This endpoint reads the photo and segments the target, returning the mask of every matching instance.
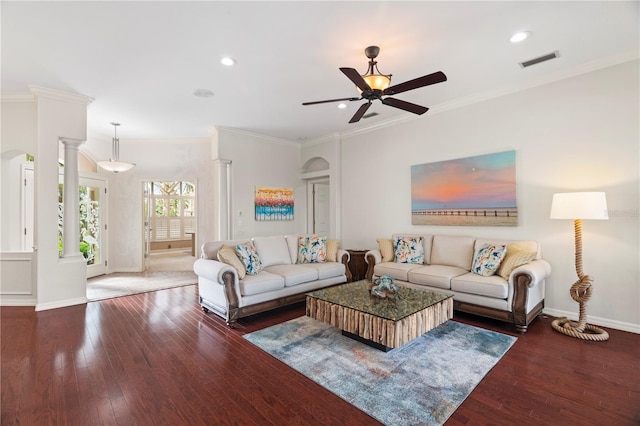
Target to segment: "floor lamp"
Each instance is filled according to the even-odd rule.
[[[576,192],[574,193],[557,193],[553,195],[550,217],[552,219],[573,219],[575,232],[575,267],[579,279],[571,286],[570,293],[573,300],[579,303],[579,319],[577,323],[569,320],[565,317],[556,319],[551,323],[554,330],[569,336],[585,340],[596,341],[606,341],[609,337],[608,333],[599,327],[587,324],[586,305],[591,296],[593,279],[588,275],[584,274],[582,267],[582,219],[608,219],[606,199],[604,192]]]

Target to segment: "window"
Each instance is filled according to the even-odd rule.
[[[170,182],[150,182],[150,202],[153,207],[150,220],[152,242],[163,241],[191,239],[191,235],[187,235],[188,232],[195,232],[196,225],[195,206],[195,186],[193,183],[181,181],[174,181]]]

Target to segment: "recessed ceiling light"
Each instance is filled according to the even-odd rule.
[[[511,42],[513,43],[517,43],[522,41],[529,37],[531,34],[531,33],[527,31],[522,31],[524,32],[519,32],[514,34],[510,39]]]
[[[307,139],[307,137],[305,136],[301,136],[297,138],[299,139],[297,140],[303,141]]]
[[[236,60],[230,57],[223,57],[220,62],[224,65],[227,66],[232,66],[236,64]]]
[[[345,103],[341,103],[336,106],[340,109],[344,109],[348,107],[347,106]]]
[[[204,89],[198,89],[194,91],[193,94],[198,97],[205,98],[213,97],[215,93],[210,90]]]

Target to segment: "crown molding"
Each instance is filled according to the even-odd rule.
[[[204,138],[160,138],[156,139],[152,138],[143,138],[137,139],[133,138],[127,139],[120,138],[120,142],[126,143],[127,145],[138,144],[211,144],[211,139],[206,137]]]
[[[28,85],[30,92],[37,98],[45,98],[77,103],[87,105],[89,105],[94,99],[88,96],[77,94],[70,93],[54,89],[47,88],[35,85]]]
[[[266,141],[271,143],[283,145],[300,148],[301,147],[300,143],[287,140],[264,135],[259,134],[243,130],[233,128],[221,127],[215,126],[219,133],[226,133],[249,137]]]
[[[0,95],[0,102],[14,102],[19,103],[17,102],[28,103],[36,101],[35,96],[31,93],[5,93]]]
[[[299,143],[306,148],[324,144],[330,142],[335,142],[340,140],[341,134],[337,132],[328,134],[311,140]]]
[[[452,110],[499,97],[552,83],[558,81],[603,69],[640,59],[640,51],[628,51],[622,53],[582,64],[572,68],[548,74],[513,85],[508,85],[495,89],[460,98],[431,107],[428,115],[432,115]],[[356,136],[376,131],[381,129],[416,120],[422,117],[417,115],[402,115],[372,125],[354,130],[341,133],[342,139],[346,139]]]

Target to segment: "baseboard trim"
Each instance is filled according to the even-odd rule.
[[[618,321],[604,318],[587,315],[587,319],[589,324],[595,325],[603,327],[607,327],[619,330],[640,334],[640,324],[636,324]],[[565,317],[573,321],[578,321],[578,313],[559,310],[555,309],[545,308],[542,313],[556,317]]]
[[[82,304],[86,304],[89,300],[85,297],[70,299],[54,302],[36,304],[35,311],[40,311],[60,308],[65,307]]]
[[[31,299],[19,298],[4,297],[0,297],[0,306],[8,306],[6,307],[15,306],[36,306],[37,302],[35,298]]]

